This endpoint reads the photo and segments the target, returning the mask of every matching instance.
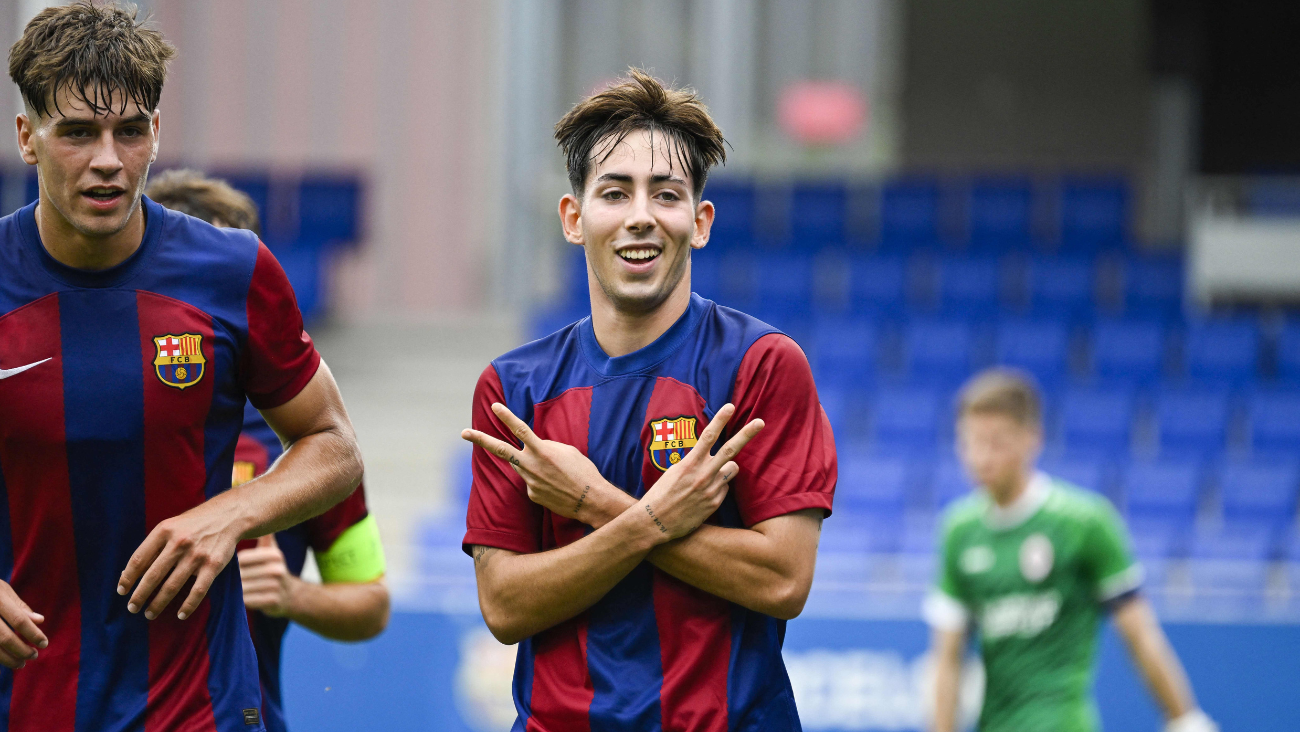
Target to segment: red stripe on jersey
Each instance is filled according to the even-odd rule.
[[[660,642],[663,673],[661,696],[662,727],[665,731],[688,730],[692,732],[727,732],[727,684],[730,656],[717,650],[729,648],[731,640],[730,605],[727,601],[686,584],[656,569],[653,588],[654,606]],[[689,422],[678,422],[678,439],[695,438],[707,423],[705,416],[706,402],[693,388],[672,378],[659,377],[649,402],[642,432],[642,443],[647,446],[652,439],[650,423],[658,419],[696,416],[697,428],[691,431]],[[648,491],[663,473],[647,455],[643,455],[643,479]]]
[[[534,638],[533,676],[529,706],[533,714],[527,725],[528,732],[586,732],[589,728],[589,708],[594,695],[594,689],[588,670],[586,655],[587,618],[586,613],[540,634]],[[592,390],[588,387],[568,391],[555,398],[536,405],[534,409],[533,429],[540,438],[569,444],[587,455]],[[542,545],[546,549],[567,545],[581,539],[588,529],[580,522],[544,511]],[[538,717],[556,725],[548,730],[537,723]]]
[[[283,405],[299,394],[313,378],[320,364],[321,359],[304,327],[293,290],[281,266],[266,246],[260,243],[250,283],[246,304],[248,340],[243,367],[246,390],[252,403],[259,409],[268,409]]]
[[[211,317],[184,303],[141,291],[137,297],[142,360],[144,364],[145,531],[152,531],[160,522],[189,510],[205,501],[204,427],[212,399],[216,365]],[[206,598],[189,618],[182,621],[175,616],[189,588],[189,584],[149,626],[149,685],[145,732],[166,732],[183,729],[187,732],[217,732],[208,682],[210,665],[206,629],[211,604]],[[196,384],[181,391],[163,384],[152,367],[155,354],[153,337],[173,332],[200,333],[206,370]]]
[[[53,732],[72,732],[75,724],[81,629],[80,601],[66,445],[59,303],[57,295],[50,295],[0,317],[0,343],[4,343],[1,368],[15,368],[47,359],[51,360],[0,382],[0,467],[4,472],[8,493],[14,561],[11,585],[20,598],[46,619],[41,626],[50,643],[26,669],[14,673],[8,728],[16,730],[37,729]],[[22,413],[22,420],[6,417]]]

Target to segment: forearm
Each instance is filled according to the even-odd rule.
[[[291,580],[287,618],[326,638],[342,641],[361,641],[377,636],[387,626],[390,610],[389,593],[382,580],[366,583],[344,583],[322,584],[305,581],[295,577]]]
[[[1153,696],[1167,717],[1173,719],[1195,709],[1197,705],[1184,669],[1159,625],[1152,610],[1145,600],[1139,597],[1128,601],[1115,612],[1115,622],[1129,649],[1131,655]]]
[[[934,732],[956,732],[960,682],[961,657],[964,637],[954,632],[934,630],[935,681],[933,727]]]
[[[648,517],[629,511],[624,515],[577,541],[559,548],[532,554],[517,554],[480,546],[474,547],[480,606],[489,630],[503,643],[512,644],[574,617],[594,604],[637,566],[662,539]]]
[[[241,529],[241,539],[249,539],[283,530],[319,515],[352,493],[360,482],[362,475],[362,464],[359,451],[350,429],[333,427],[303,437],[294,442],[268,472],[254,480],[231,489],[211,500],[226,502],[235,509]]]

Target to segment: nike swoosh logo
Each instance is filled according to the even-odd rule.
[[[0,380],[6,379],[26,371],[51,360],[51,358],[46,358],[46,359],[22,366],[11,369],[0,369]]]

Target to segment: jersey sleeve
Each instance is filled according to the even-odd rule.
[[[774,517],[806,509],[821,509],[829,517],[837,479],[837,464],[834,440],[829,421],[820,404],[808,361],[794,341],[782,334],[770,334],[757,339],[742,360],[736,378],[733,398],[736,410],[728,429],[730,434],[754,419],[764,419],[765,427],[743,450],[736,461],[740,471],[732,483],[732,488],[744,525],[748,527]]]
[[[542,508],[528,498],[525,482],[507,463],[476,445],[472,454],[472,484],[467,511],[467,531],[463,540],[463,548],[468,554],[472,545],[483,545],[521,553],[535,553],[542,549]],[[504,393],[497,370],[490,364],[481,375],[475,389],[472,411],[472,425],[474,429],[514,445],[518,444],[511,433],[490,409],[495,402],[505,403]]]
[[[248,328],[247,343],[242,362],[244,387],[252,404],[259,409],[268,409],[282,405],[298,395],[316,373],[320,363],[320,357],[310,337],[304,330],[302,316],[289,281],[279,263],[264,244],[259,243],[258,253],[248,291],[246,310]]]
[[[960,586],[957,562],[958,551],[950,527],[945,524],[938,541],[940,549],[936,583],[925,599],[922,608],[923,617],[931,627],[941,630],[956,631],[965,629],[970,621],[970,610]]]
[[[1095,584],[1096,597],[1100,602],[1108,603],[1136,590],[1140,586],[1142,578],[1141,568],[1134,559],[1128,534],[1118,513],[1109,503],[1101,503],[1087,526],[1083,551],[1083,559]]]
[[[347,497],[324,513],[305,522],[310,546],[318,555],[330,549],[344,532],[367,517],[368,513],[364,485],[360,485]]]

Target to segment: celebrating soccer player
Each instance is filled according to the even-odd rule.
[[[496,359],[480,376],[473,407],[474,477],[464,544],[474,557],[481,608],[490,630],[505,643],[520,642],[515,679],[518,730],[797,730],[799,725],[791,688],[780,654],[785,622],[801,613],[812,580],[821,521],[831,508],[837,470],[833,439],[804,355],[791,339],[766,324],[691,294],[691,256],[707,243],[715,208],[701,197],[709,168],[725,159],[724,140],[699,98],[633,69],[629,77],[577,104],[555,127],[573,191],[560,200],[559,213],[566,239],[585,249],[592,316]]]
[[[39,171],[39,199],[0,221],[0,486],[5,517],[0,527],[0,606],[0,726],[14,731],[263,729],[255,659],[235,567],[228,566],[238,542],[297,525],[351,494],[363,473],[355,438],[335,382],[305,332],[289,283],[275,259],[251,232],[216,228],[141,197],[160,137],[159,101],[173,46],[116,5],[79,2],[38,12],[11,50],[9,70],[25,101],[16,125],[21,156]],[[274,468],[255,481],[231,489],[233,456],[248,398],[290,446]]]
[[[1042,444],[1040,401],[1034,385],[1014,371],[995,369],[976,376],[960,391],[957,427],[958,451],[963,464],[981,490],[953,505],[945,516],[938,585],[925,603],[925,617],[932,626],[937,669],[934,729],[938,732],[955,732],[958,678],[969,625],[978,629],[986,676],[985,700],[979,723],[980,732],[1091,732],[1099,727],[1089,688],[1099,620],[1109,611],[1153,694],[1168,718],[1167,732],[1208,732],[1218,728],[1196,705],[1186,675],[1147,602],[1139,595],[1140,567],[1133,561],[1123,522],[1105,498],[1064,483],[1034,469]]]
[[[263,694],[262,712],[268,732],[283,732],[287,729],[281,698],[281,647],[290,620],[334,640],[355,641],[374,637],[387,625],[390,596],[383,582],[385,563],[375,519],[368,514],[363,486],[358,486],[351,496],[316,518],[272,535],[241,543],[237,554]],[[194,216],[214,225],[259,231],[258,212],[251,199],[225,182],[190,171],[167,171],[149,184],[145,195],[163,206]],[[264,473],[283,451],[278,437],[251,403],[245,405],[243,427],[235,453],[233,485],[238,486]],[[310,583],[299,579],[310,546],[315,556],[323,584]]]

